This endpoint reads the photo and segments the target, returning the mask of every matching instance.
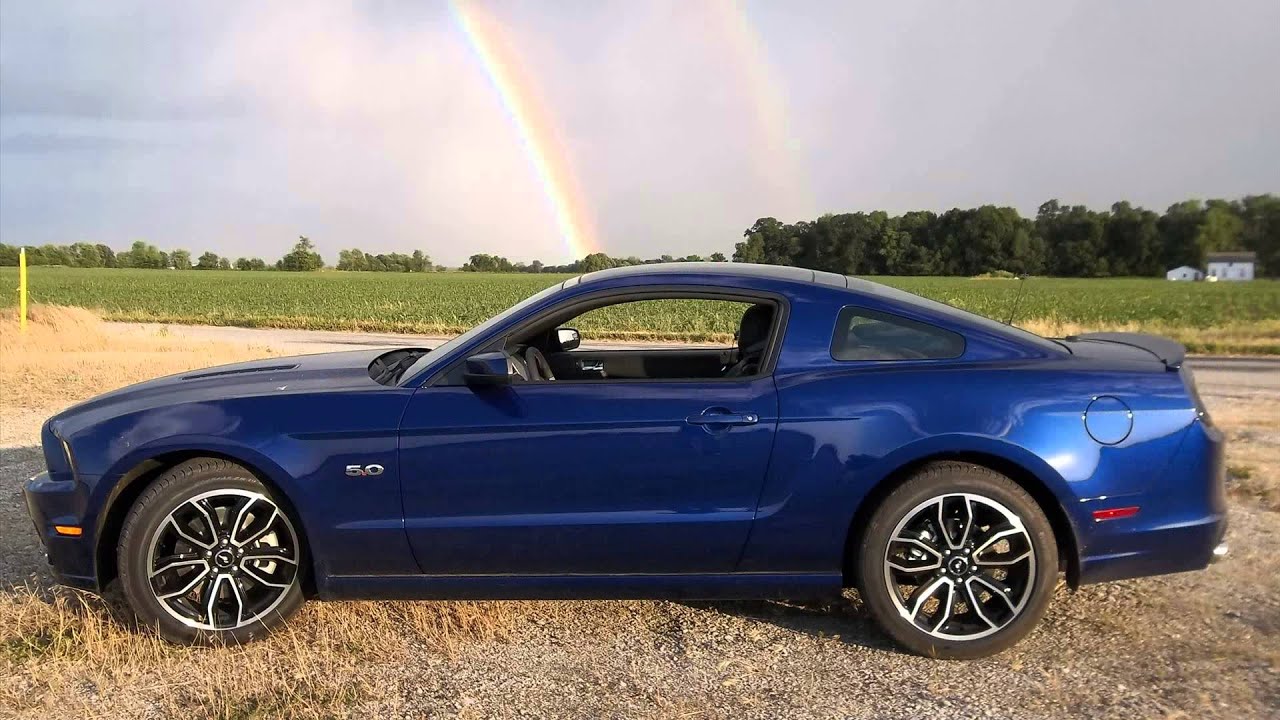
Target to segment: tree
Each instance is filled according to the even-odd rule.
[[[1209,200],[1196,237],[1196,244],[1202,254],[1224,251],[1239,250],[1244,224],[1231,204],[1222,200]]]
[[[178,270],[187,270],[192,268],[191,253],[184,249],[176,249],[170,255],[170,260],[174,268]]]
[[[231,261],[226,257],[219,257],[218,264],[218,270],[228,270],[232,269]]]
[[[711,254],[709,258],[711,262],[726,262],[727,260],[726,256],[720,252],[716,252]]]
[[[97,245],[83,242],[78,242],[71,245],[69,249],[72,262],[75,267],[95,268],[103,266],[103,261]]]
[[[251,271],[257,271],[266,270],[266,264],[261,258],[250,258],[240,257],[235,261],[234,266],[236,270]]]
[[[212,251],[206,251],[199,257],[194,269],[199,270],[218,270],[220,257]]]
[[[1204,208],[1200,200],[1189,200],[1171,205],[1157,223],[1161,237],[1163,265],[1166,269],[1187,265],[1204,268],[1204,257],[1198,241],[1200,226],[1204,219]]]
[[[99,243],[95,245],[102,260],[102,267],[112,268],[117,267],[116,253],[107,245]]]
[[[1160,218],[1153,212],[1140,208],[1135,208],[1123,200],[1112,205],[1104,234],[1104,245],[1110,258],[1110,268],[1113,275],[1159,275],[1163,271],[1161,259],[1162,251],[1158,224]]]
[[[504,257],[486,254],[475,254],[470,257],[467,263],[463,265],[461,269],[465,272],[512,272],[514,267],[510,261]]]
[[[608,269],[614,267],[613,261],[607,254],[601,253],[592,253],[583,258],[581,262],[581,272],[588,273]]]
[[[280,259],[277,263],[277,269],[287,271],[314,271],[323,268],[323,261],[321,257],[314,249],[313,243],[305,236],[299,236],[299,240],[295,245],[292,251]]]
[[[1237,210],[1243,222],[1240,240],[1242,246],[1257,253],[1261,272],[1273,277],[1280,275],[1280,197],[1268,195],[1247,196],[1237,203]]]
[[[1073,277],[1089,277],[1106,276],[1110,274],[1108,258],[1104,250],[1104,232],[1106,216],[1082,206],[1062,207],[1057,200],[1051,200],[1041,206],[1035,222],[1036,230],[1044,240],[1047,257],[1047,270],[1053,275]]]
[[[126,267],[156,269],[162,269],[167,267],[165,255],[157,248],[143,241],[135,241],[129,250],[118,254],[116,258],[119,267]]]

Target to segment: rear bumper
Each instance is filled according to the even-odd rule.
[[[85,506],[86,492],[84,485],[74,479],[60,480],[52,479],[48,472],[43,472],[26,481],[23,490],[26,506],[56,577],[61,584],[84,589],[98,590],[95,568],[93,529],[85,527],[80,537],[69,537],[54,532],[54,525],[68,525],[81,526]]]
[[[1149,492],[1133,497],[1133,504],[1141,507],[1140,513],[1130,518],[1093,523],[1089,528],[1080,566],[1080,583],[1084,584],[1203,569],[1226,554],[1224,539],[1228,524],[1225,491],[1225,442],[1221,432],[1201,421],[1196,421],[1189,428],[1164,477],[1156,480]]]

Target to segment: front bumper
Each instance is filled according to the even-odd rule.
[[[83,526],[87,496],[86,486],[74,479],[53,479],[48,472],[42,472],[24,483],[23,492],[28,511],[55,575],[60,583],[77,588],[96,590],[98,586],[95,570],[94,535],[93,528]],[[74,537],[57,534],[53,526],[78,526],[83,528],[82,536]]]

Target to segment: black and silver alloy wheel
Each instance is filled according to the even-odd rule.
[[[1009,647],[1032,630],[1046,609],[1059,573],[1056,540],[1044,512],[1026,490],[1007,477],[988,468],[967,463],[948,461],[929,464],[888,494],[874,510],[862,534],[854,561],[861,597],[881,627],[900,644],[917,653],[940,658],[965,659],[991,655]]]
[[[945,640],[971,640],[989,636],[1009,624],[1026,607],[1035,578],[1036,558],[1031,539],[1017,515],[995,500],[971,493],[944,494],[921,503],[907,513],[893,530],[884,558],[884,582],[900,614],[925,633]]]
[[[200,458],[181,463],[158,476],[135,501],[124,522],[117,547],[119,577],[127,599],[142,623],[154,627],[164,638],[177,643],[244,642],[266,634],[293,613],[303,602],[302,582],[306,567],[306,549],[286,507],[249,470],[221,458]]]
[[[147,563],[151,588],[162,607],[179,621],[194,628],[214,631],[240,628],[258,620],[278,606],[297,574],[297,537],[286,515],[262,493],[238,489],[208,491],[180,503],[152,534]]]

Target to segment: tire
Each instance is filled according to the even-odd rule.
[[[150,484],[133,505],[124,522],[117,549],[120,584],[141,625],[153,628],[166,640],[180,644],[239,644],[263,637],[293,614],[305,599],[302,586],[307,560],[302,538],[286,508],[250,471],[229,461],[212,457],[189,460],[167,470]]]
[[[944,659],[974,659],[1004,651],[1027,635],[1043,617],[1058,579],[1058,550],[1050,523],[1034,499],[1014,481],[988,468],[962,462],[939,462],[928,465],[889,494],[874,511],[857,548],[856,569],[861,597],[880,627],[901,646],[917,654]]]

